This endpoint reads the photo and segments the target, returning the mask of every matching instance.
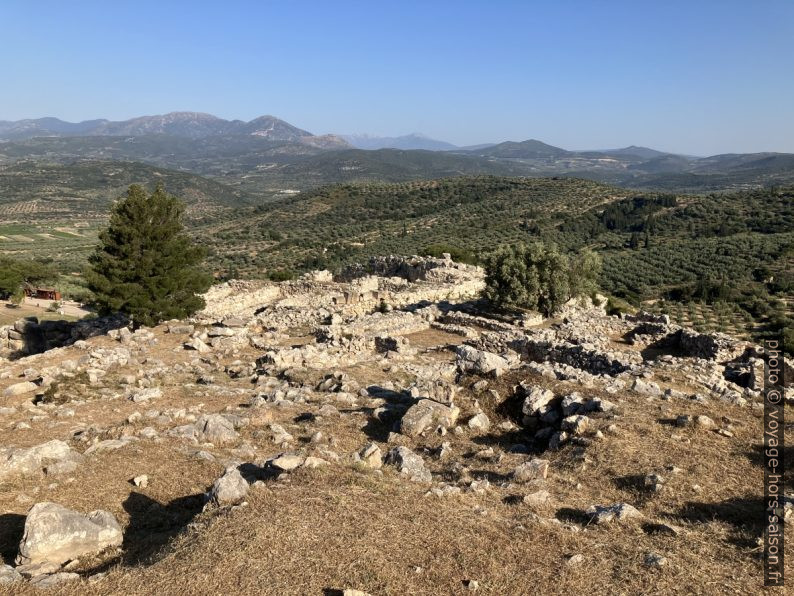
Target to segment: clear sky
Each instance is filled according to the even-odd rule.
[[[120,119],[172,111],[198,111],[247,120],[268,113],[315,133],[364,133],[390,135],[420,132],[458,145],[535,138],[569,149],[610,148],[634,144],[699,155],[727,152],[794,151],[794,0],[472,1],[461,0],[271,1],[85,0],[1,0],[0,5],[0,120],[53,116],[72,121],[95,118]]]

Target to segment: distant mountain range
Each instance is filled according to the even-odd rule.
[[[227,120],[204,113],[176,112],[163,115],[139,117],[123,121],[93,120],[70,124],[56,118],[29,119],[14,122],[0,121],[0,169],[19,162],[69,165],[84,161],[136,162],[201,175],[229,185],[252,196],[266,198],[287,190],[306,190],[323,184],[366,180],[399,181],[468,175],[489,175],[537,177],[554,176],[580,177],[633,188],[661,189],[678,192],[724,190],[794,183],[794,154],[767,153],[718,155],[704,158],[673,154],[634,145],[625,148],[582,151],[567,150],[535,139],[460,147],[415,133],[396,137],[316,135],[272,116],[262,116],[251,121]]]
[[[71,123],[51,117],[16,121],[0,121],[0,140],[21,140],[49,136],[132,136],[165,135],[195,139],[217,136],[254,136],[270,141],[304,142],[329,148],[350,148],[346,141],[333,135],[316,136],[273,116],[262,116],[248,122],[237,120],[225,120],[209,114],[193,112],[174,112],[163,115],[144,116],[122,121],[111,121],[102,119]]]
[[[389,149],[418,150],[443,151],[460,149],[460,148],[450,143],[433,139],[418,133],[405,135],[396,137],[382,137],[366,135],[341,135],[343,139],[358,149],[370,150]]]

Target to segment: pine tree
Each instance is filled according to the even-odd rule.
[[[100,234],[100,244],[89,260],[90,268],[87,274],[89,286],[95,295],[101,313],[121,312],[127,314],[136,325],[153,325],[163,320],[188,316],[205,306],[201,294],[209,288],[212,278],[198,267],[205,255],[205,249],[195,244],[184,231],[182,220],[184,205],[180,200],[167,194],[160,184],[150,196],[142,186],[132,185],[127,192],[127,196],[113,207],[109,227]]]

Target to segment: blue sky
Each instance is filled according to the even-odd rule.
[[[4,0],[0,5],[0,119],[54,116],[73,121],[92,118],[120,119],[179,110],[209,112],[225,118],[249,119],[270,113],[315,133],[366,133],[392,136],[416,131],[458,144],[537,138],[568,149],[607,148],[635,144],[691,154],[794,150],[794,0],[582,1],[517,2],[497,1],[263,1],[52,1]]]

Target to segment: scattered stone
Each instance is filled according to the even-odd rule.
[[[459,408],[452,406],[447,406],[430,399],[421,399],[414,405],[410,407],[401,420],[400,425],[400,432],[410,437],[414,437],[418,436],[427,430],[440,426],[445,429],[455,425],[460,412]]]
[[[567,432],[563,431],[559,431],[553,433],[549,439],[548,447],[552,450],[558,450],[569,440],[570,436]]]
[[[80,579],[80,574],[69,572],[59,572],[51,575],[41,575],[31,580],[31,585],[32,585],[38,588],[49,588],[65,582],[75,581]]]
[[[572,435],[577,436],[584,434],[588,428],[590,423],[590,418],[583,415],[572,415],[563,419],[561,425],[561,429],[565,431],[569,431]]]
[[[413,481],[420,482],[428,482],[432,481],[432,474],[426,468],[422,457],[413,452],[408,447],[400,446],[391,449],[387,454],[385,463],[396,466],[400,473]]]
[[[490,427],[490,421],[488,417],[485,413],[480,412],[469,419],[467,425],[469,429],[478,432],[483,432],[487,431]]]
[[[476,580],[465,580],[464,583],[466,587],[469,591],[477,591],[479,588],[479,582]]]
[[[536,415],[553,400],[556,398],[552,391],[538,387],[532,387],[526,394],[523,402],[522,409],[523,415],[532,416]]]
[[[236,442],[239,436],[232,422],[222,415],[218,414],[202,415],[195,423],[195,428],[198,434],[198,438],[200,442],[207,442],[220,445]]]
[[[644,563],[645,566],[657,568],[661,568],[667,564],[667,558],[659,554],[655,553],[649,553],[645,556]]]
[[[147,475],[140,475],[133,478],[133,483],[136,487],[141,488],[147,488],[148,486],[149,480]]]
[[[588,509],[587,512],[591,517],[593,522],[597,524],[604,524],[609,523],[615,520],[622,522],[640,521],[644,516],[634,507],[626,503],[618,503],[613,505],[603,506],[597,505]]]
[[[249,490],[249,484],[242,476],[237,466],[231,466],[226,468],[223,475],[216,480],[213,485],[208,494],[208,500],[212,505],[219,506],[224,506],[238,504],[244,500]]]
[[[535,458],[516,467],[513,472],[512,476],[514,481],[520,483],[526,483],[535,480],[543,480],[547,478],[549,466],[549,461]]]
[[[16,569],[23,577],[32,578],[42,575],[47,575],[55,573],[62,569],[61,564],[47,561],[42,561],[44,562],[25,564],[19,565]]]
[[[210,347],[199,338],[195,338],[190,341],[184,344],[185,349],[189,349],[194,350],[200,353],[208,353],[212,351]]]
[[[382,467],[383,461],[381,449],[375,443],[370,443],[361,449],[358,454],[357,454],[361,462],[374,469],[379,469]]]
[[[29,393],[38,389],[38,387],[35,383],[28,381],[24,381],[8,386],[3,392],[3,397],[14,397],[22,395]]]
[[[480,350],[468,345],[458,345],[456,349],[457,358],[456,363],[459,370],[464,373],[499,376],[509,367],[508,361],[504,358],[496,354]]]
[[[659,492],[663,487],[665,481],[663,477],[654,473],[652,473],[645,476],[643,480],[643,484],[646,489],[651,490],[655,492]]]
[[[23,579],[21,574],[17,571],[11,566],[6,564],[0,564],[0,586],[9,584],[20,581]]]
[[[286,472],[293,471],[305,463],[305,457],[295,454],[283,454],[271,460],[270,461],[271,465],[280,470]]]
[[[550,493],[544,490],[540,490],[533,493],[528,494],[523,497],[523,503],[530,506],[539,506],[545,504],[549,501],[550,497]]]
[[[709,417],[704,415],[699,415],[695,417],[695,424],[702,428],[708,429],[712,429],[716,427],[716,423]]]
[[[309,469],[313,469],[329,465],[329,462],[324,459],[312,456],[308,456],[305,460],[302,466]]]
[[[136,403],[143,402],[156,398],[162,397],[162,390],[158,387],[152,387],[154,388],[149,388],[131,391],[128,395],[128,399]]]
[[[657,397],[662,395],[662,391],[658,384],[650,381],[646,381],[640,378],[636,378],[632,384],[631,389],[636,392],[645,395]]]

